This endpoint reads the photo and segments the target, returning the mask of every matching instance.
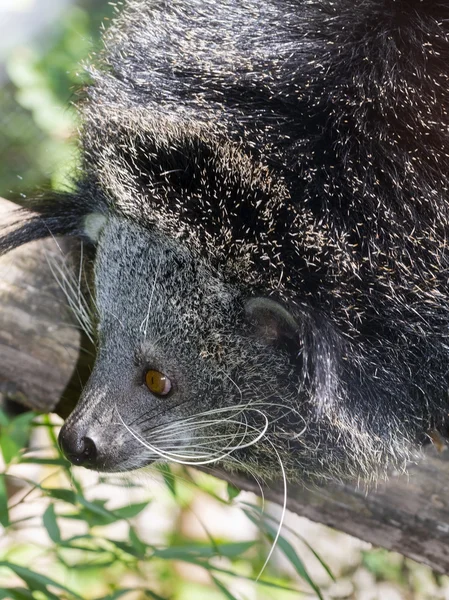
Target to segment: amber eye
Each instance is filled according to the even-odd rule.
[[[148,370],[145,375],[145,382],[149,390],[154,394],[160,396],[167,396],[172,389],[172,385],[170,379],[160,372],[156,370]]]

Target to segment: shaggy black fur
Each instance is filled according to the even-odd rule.
[[[105,50],[97,65],[90,68],[93,79],[83,106],[83,163],[76,193],[36,202],[31,208],[40,214],[0,240],[1,252],[50,234],[84,236],[84,217],[94,212],[120,215],[181,242],[245,295],[276,298],[300,322],[299,365],[316,418],[340,427],[333,405],[354,417],[341,428],[358,428],[374,440],[382,439],[388,456],[401,454],[393,429],[408,442],[422,441],[432,427],[443,431],[448,411],[449,329],[449,197],[449,3],[445,0],[265,0],[133,0],[106,35]],[[331,446],[339,445],[335,433]],[[362,452],[371,452],[369,441]]]

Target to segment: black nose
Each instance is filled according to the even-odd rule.
[[[60,432],[58,440],[60,447],[67,458],[72,464],[86,466],[84,467],[94,466],[97,458],[97,449],[93,440],[89,437],[80,435],[74,430],[63,427]]]

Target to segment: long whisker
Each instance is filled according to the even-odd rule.
[[[94,344],[91,308],[88,304],[81,291],[80,282],[66,266],[64,260],[59,261],[51,260],[47,255],[47,262],[54,278],[65,296],[69,306],[79,325],[86,335],[91,343]]]
[[[190,418],[185,420],[188,424],[180,420],[176,424],[176,426],[167,426],[162,429],[154,428],[152,433],[163,433],[167,431],[170,434],[175,432],[179,433],[179,431],[185,432],[192,431],[203,428],[216,425],[221,425],[226,423],[237,424],[241,424],[242,422],[237,420],[228,418],[223,420],[217,419],[205,420],[191,421]],[[255,412],[260,413],[261,411],[257,409],[249,409]],[[146,432],[145,429],[141,431]]]
[[[166,459],[180,464],[191,465],[195,465],[199,466],[205,464],[210,464],[221,460],[233,452],[250,446],[258,442],[264,437],[269,425],[268,419],[260,410],[259,413],[264,418],[265,423],[263,428],[254,439],[249,442],[240,444],[227,449],[227,452],[221,453],[217,456],[213,458],[207,457],[201,460],[190,461],[188,456],[176,453],[166,453],[150,444],[144,440],[137,434],[126,424],[118,411],[117,412],[121,422],[127,431],[146,448]],[[251,426],[247,426],[251,429],[256,429]]]
[[[276,448],[270,439],[265,440],[270,444],[276,455],[281,469],[283,482],[283,501],[281,517],[279,523],[277,531],[270,550],[266,559],[256,579],[257,582],[262,575],[275,549],[280,536],[286,513],[287,503],[288,490],[287,485],[287,479],[284,466],[280,456]]]
[[[206,459],[218,454],[218,457],[214,460],[219,460],[223,457],[227,456],[230,452],[247,447],[256,443],[264,435],[268,425],[267,422],[263,431],[259,433],[257,437],[249,442],[243,443],[247,436],[243,436],[242,443],[235,446],[232,446],[230,441],[219,453],[216,449],[211,453],[200,455],[197,449],[197,445],[195,443],[195,451],[199,458]],[[173,457],[186,458],[186,456],[180,455],[176,453],[172,452],[169,453],[164,450],[162,450],[151,445],[156,451],[166,452],[168,458],[173,459]],[[257,429],[247,425],[246,430],[249,428],[258,431]],[[182,451],[189,451],[189,446],[186,446]],[[233,436],[232,441],[237,437]],[[206,445],[206,450],[208,447]]]
[[[248,429],[253,429],[254,431],[258,431],[257,429],[249,425],[245,416],[245,429],[242,435],[240,431],[240,427],[244,424],[240,421],[232,423],[238,424],[238,429],[231,434],[222,437],[230,440],[227,445],[221,448],[221,453],[231,448],[235,449],[237,446],[232,446],[233,441],[240,436],[242,437],[242,441],[245,440],[248,434]],[[207,439],[207,444],[198,444],[198,439],[195,435],[195,450],[200,447],[204,447],[206,448],[210,447],[211,438],[204,437],[201,439]],[[160,442],[164,440],[159,438],[153,442],[153,446],[154,445],[158,444],[160,450]],[[172,436],[166,436],[165,439],[172,439]],[[188,449],[190,447],[185,445],[184,449]],[[214,454],[217,454],[216,448]],[[241,443],[238,447],[242,447]],[[168,449],[164,448],[164,452]],[[171,453],[172,457],[175,454]]]
[[[172,433],[179,430],[188,431],[215,425],[221,424],[225,421],[219,419],[207,420],[200,420],[200,417],[205,416],[234,412],[236,413],[233,417],[237,416],[247,408],[248,410],[258,410],[253,407],[260,406],[268,406],[265,402],[257,401],[252,403],[248,409],[248,404],[235,405],[231,407],[224,407],[198,413],[192,416],[174,420],[168,423],[141,430],[143,434],[151,431],[154,434],[159,434],[165,431]],[[269,406],[283,408],[287,411],[293,413],[304,423],[304,427],[297,433],[290,437],[295,439],[303,435],[307,428],[307,423],[304,417],[295,409],[289,406],[275,402],[271,402]],[[271,420],[270,424],[276,423],[286,415],[282,414]],[[185,426],[188,422],[190,424],[189,428]],[[229,418],[224,420],[229,423]],[[129,425],[133,425],[136,422],[134,421]]]

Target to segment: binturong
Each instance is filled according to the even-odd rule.
[[[444,436],[448,411],[449,343],[449,1],[437,0],[131,0],[104,35],[104,49],[89,67],[91,81],[80,104],[82,161],[72,191],[39,198],[0,241],[1,252],[46,236],[76,236],[93,259],[91,284],[74,306],[98,347],[95,365],[77,406],[60,431],[60,444],[71,462],[104,472],[137,469],[158,460],[200,465],[218,465],[231,471],[246,471],[260,478],[276,478],[284,471],[289,480],[362,479],[370,482],[386,475],[390,468],[403,468],[434,429]]]

